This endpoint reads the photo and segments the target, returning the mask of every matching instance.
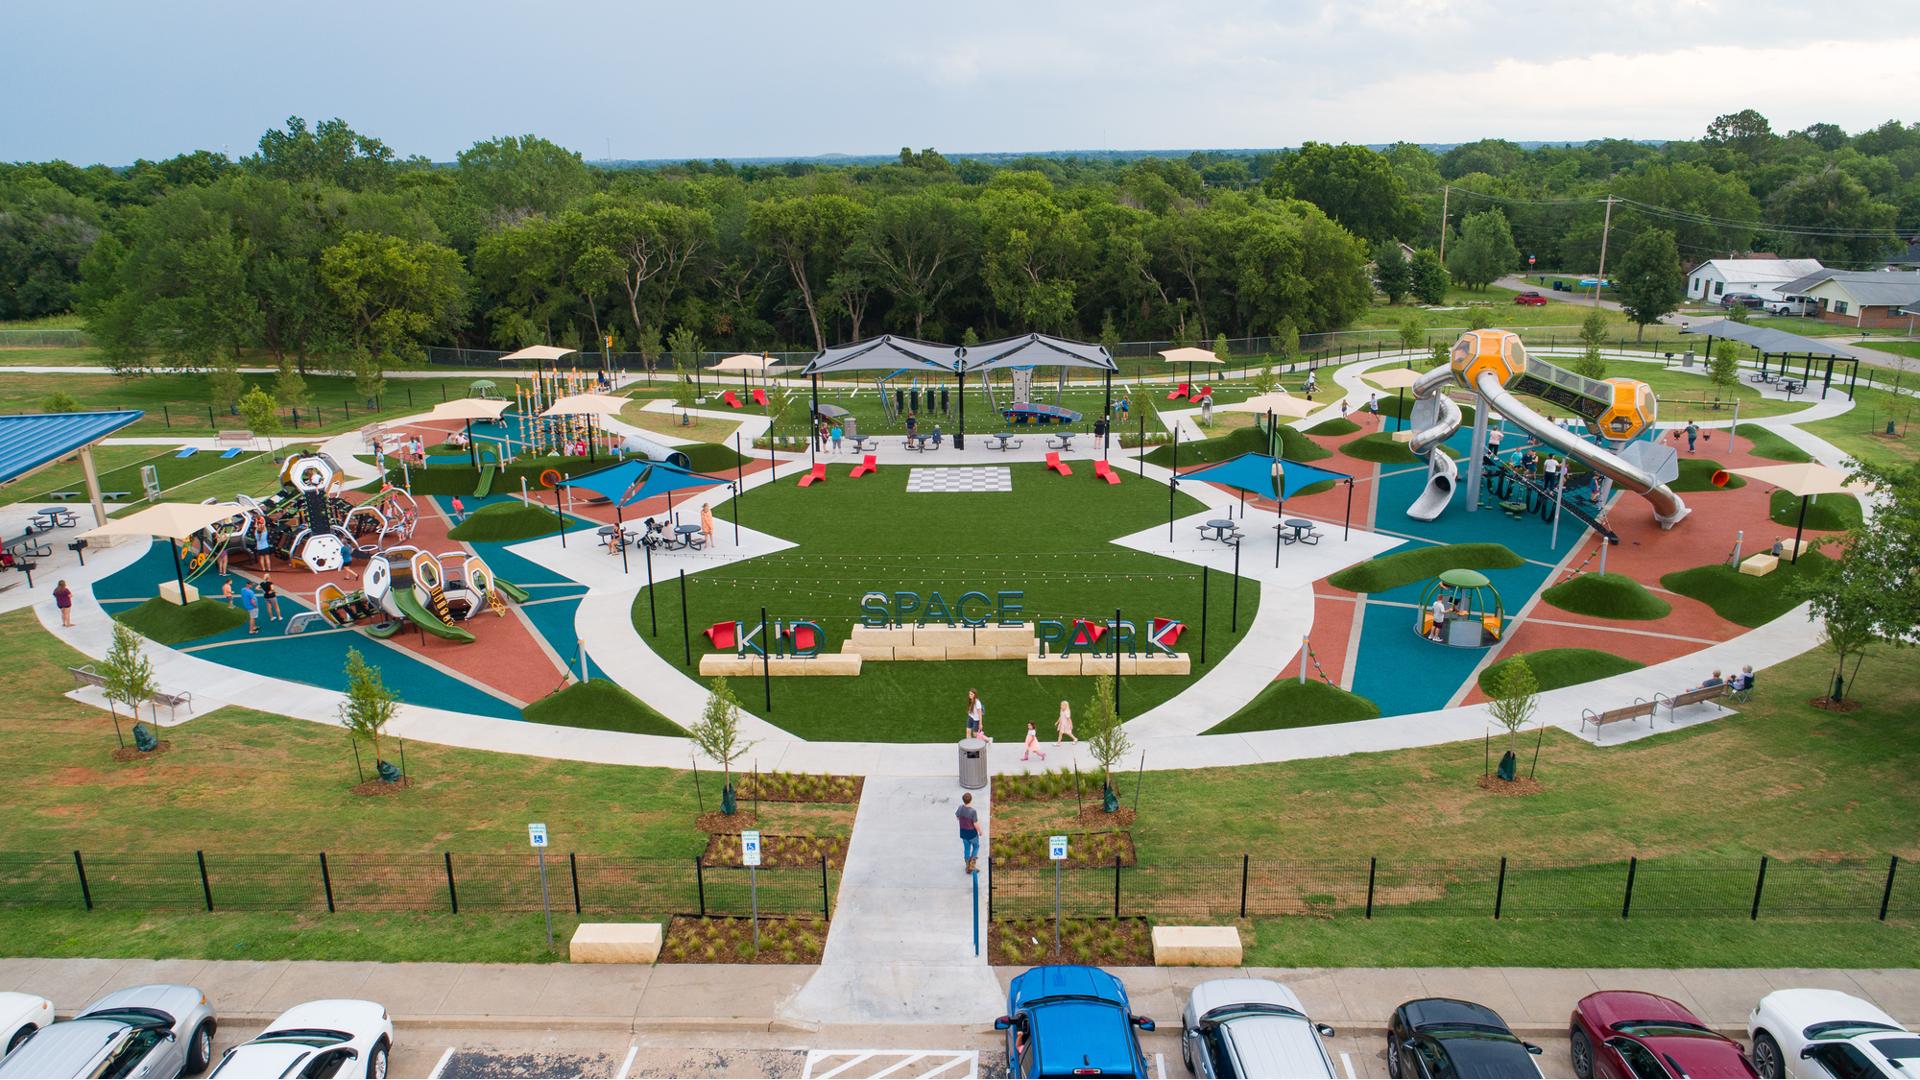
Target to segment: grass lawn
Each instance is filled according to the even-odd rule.
[[[1351,434],[1360,430],[1360,425],[1344,417],[1336,417],[1316,425],[1312,430],[1311,434],[1330,437],[1337,437]]]
[[[210,498],[222,501],[229,500],[237,493],[246,493],[257,497],[278,490],[280,465],[268,454],[258,454],[221,463],[221,467],[163,492],[163,500],[173,502],[200,502]],[[143,498],[110,512],[110,517],[120,517],[138,510],[146,504]]]
[[[1811,456],[1790,441],[1767,428],[1743,423],[1734,428],[1735,434],[1751,441],[1753,455],[1766,460],[1788,463],[1803,463],[1811,460]],[[1820,422],[1805,425],[1804,431],[1819,433],[1814,430]]]
[[[739,426],[739,422],[700,416],[689,416],[690,423],[682,424],[680,414],[645,410],[645,403],[655,399],[650,395],[643,394],[634,399],[633,403],[623,407],[619,418],[623,421],[648,430],[670,434],[680,438],[712,443],[731,438]],[[742,417],[759,413],[758,409],[742,409]],[[712,410],[716,407],[711,401],[701,409]]]
[[[142,635],[162,644],[170,645],[210,636],[244,625],[248,618],[238,606],[211,599],[198,600],[183,607],[156,597],[118,614],[117,619]]]
[[[1422,546],[1410,550],[1384,555],[1342,570],[1329,577],[1329,584],[1355,592],[1379,592],[1435,577],[1445,570],[1457,568],[1482,569],[1501,569],[1521,566],[1525,561],[1503,545],[1492,543]]]
[[[1810,529],[1839,531],[1858,527],[1862,522],[1862,511],[1857,498],[1850,493],[1825,494],[1805,501],[1804,527]],[[1770,497],[1769,515],[1773,522],[1790,527],[1799,527],[1801,520],[1802,499],[1784,490],[1775,490]]]
[[[106,367],[108,362],[102,351],[92,347],[36,346],[18,347],[0,347],[0,367],[51,366],[69,366]],[[9,324],[7,328],[38,328],[30,325]]]
[[[1182,466],[1217,463],[1251,452],[1265,453],[1268,439],[1260,428],[1246,427],[1226,434],[1192,442],[1182,442],[1177,449],[1177,461]],[[1292,425],[1283,422],[1279,427],[1282,458],[1304,463],[1329,458],[1332,452],[1322,447]],[[1162,444],[1147,453],[1144,458],[1149,464],[1171,467],[1176,460],[1175,448],[1170,444]]]
[[[1561,648],[1535,651],[1505,658],[1483,669],[1477,678],[1481,690],[1491,694],[1501,671],[1516,659],[1523,658],[1536,679],[1539,690],[1546,691],[1603,678],[1642,668],[1644,664],[1601,651],[1579,648]]]
[[[1802,554],[1797,564],[1782,560],[1775,572],[1759,577],[1740,573],[1737,569],[1719,563],[1663,575],[1661,583],[1666,589],[1704,602],[1722,617],[1743,626],[1757,627],[1790,611],[1799,602],[1791,595],[1793,583],[1805,577],[1821,573],[1829,560],[1815,551]]]
[[[575,683],[526,707],[522,715],[530,723],[658,735],[683,736],[684,730],[658,713],[618,684],[597,678],[585,683]]]
[[[259,456],[251,452],[227,460],[217,451],[202,451],[184,459],[176,457],[177,449],[134,445],[99,445],[93,451],[102,491],[125,491],[139,496],[144,490],[140,474],[142,465],[153,464],[164,492],[205,475],[238,465]],[[48,467],[0,491],[0,503],[84,502],[86,498],[85,478],[77,457]],[[55,499],[53,491],[71,491],[77,493],[73,499]]]
[[[1712,476],[1725,467],[1719,462],[1702,458],[1683,457],[1678,460],[1679,474],[1677,479],[1669,485],[1675,492],[1695,492],[1736,489],[1745,486],[1746,481],[1744,477],[1730,475],[1724,487],[1718,487],[1712,483]]]
[[[1342,446],[1342,452],[1357,459],[1384,464],[1411,464],[1423,462],[1426,458],[1414,454],[1406,443],[1395,440],[1391,432],[1378,432],[1350,441]]]
[[[1124,475],[1120,487],[1095,482],[1088,469],[1063,478],[1029,463],[1011,465],[1011,493],[906,494],[909,468],[889,467],[855,482],[840,478],[802,491],[789,481],[750,490],[739,505],[743,524],[794,541],[797,549],[686,577],[693,670],[707,648],[701,630],[719,621],[757,624],[762,604],[771,619],[814,619],[826,630],[825,652],[837,652],[859,614],[863,593],[913,591],[928,601],[936,590],[950,606],[967,592],[1023,591],[1019,620],[1110,618],[1116,609],[1141,627],[1152,617],[1176,618],[1190,627],[1180,646],[1196,657],[1193,676],[1126,676],[1121,687],[1122,713],[1130,718],[1171,697],[1204,671],[1198,663],[1202,580],[1195,567],[1113,546],[1109,540],[1167,522],[1167,488]],[[1081,709],[1092,694],[1091,677],[1028,677],[1022,660],[927,663],[869,661],[860,676],[772,678],[773,713],[767,715],[759,679],[740,680],[734,687],[744,707],[805,738],[940,742],[960,736],[967,689],[977,689],[987,705],[987,730],[998,739],[1017,739],[1030,719],[1049,730],[1062,698]],[[670,664],[685,666],[678,581],[662,580],[657,589],[659,636],[651,644]],[[1207,628],[1209,660],[1225,656],[1239,636],[1230,630],[1232,578],[1213,574]],[[1260,591],[1251,579],[1240,582],[1241,630],[1248,626]],[[632,609],[637,628],[647,638],[651,625],[649,592],[641,590]],[[1200,510],[1200,502],[1180,493],[1174,510],[1183,516]]]
[[[1907,358],[1920,359],[1920,341],[1872,341],[1860,343],[1862,347],[1884,352]]]
[[[526,504],[515,499],[487,505],[471,512],[462,523],[449,531],[450,538],[462,541],[493,542],[514,542],[548,535],[556,532],[556,518],[551,510]]]
[[[1299,682],[1289,678],[1273,683],[1232,716],[1207,730],[1206,735],[1313,726],[1372,718],[1379,715],[1379,709],[1369,700],[1317,679]]]
[[[1634,578],[1619,574],[1585,573],[1543,591],[1542,600],[1565,611],[1599,617],[1635,620],[1659,619],[1671,612],[1671,605],[1648,590]]]

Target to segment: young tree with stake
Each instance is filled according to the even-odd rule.
[[[702,718],[688,733],[704,756],[722,765],[725,777],[722,794],[721,809],[723,814],[731,815],[737,812],[737,801],[731,775],[731,763],[746,754],[754,743],[740,739],[739,707],[724,676],[712,679],[709,696]]]
[[[367,664],[357,649],[349,648],[344,666],[348,682],[346,698],[339,707],[339,714],[343,725],[354,739],[368,742],[372,751],[378,776],[382,781],[391,782],[399,777],[399,772],[381,759],[380,744],[386,726],[396,711],[399,699],[382,681],[379,668]]]
[[[1496,722],[1509,732],[1509,746],[1502,759],[1498,772],[1501,780],[1512,781],[1516,776],[1517,762],[1514,746],[1518,731],[1530,720],[1537,707],[1538,699],[1538,683],[1523,655],[1515,655],[1499,665],[1489,688],[1489,708]]]
[[[1094,696],[1088,707],[1083,727],[1085,734],[1084,742],[1103,772],[1103,811],[1111,813],[1118,811],[1119,801],[1111,780],[1112,769],[1131,748],[1130,740],[1118,717],[1115,699],[1114,677],[1108,673],[1096,677]]]
[[[115,703],[126,706],[137,724],[139,705],[152,697],[158,690],[152,663],[142,652],[139,635],[124,624],[115,621],[110,651],[97,669],[103,680],[102,692],[108,701],[119,744],[124,749],[125,743],[120,731]]]

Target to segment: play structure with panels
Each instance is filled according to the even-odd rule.
[[[485,609],[504,617],[507,599],[519,603],[529,599],[526,591],[497,577],[480,557],[460,550],[437,555],[409,546],[395,546],[370,556],[360,590],[349,592],[333,582],[323,583],[315,592],[316,607],[335,627],[361,625],[376,637],[389,637],[409,623],[436,637],[464,643],[476,640],[472,631],[460,626]]]
[[[1485,648],[1497,643],[1503,636],[1505,613],[1500,594],[1485,574],[1469,569],[1452,569],[1442,573],[1422,590],[1416,617],[1418,634],[1424,639],[1456,648]],[[1436,626],[1436,609],[1441,615]]]

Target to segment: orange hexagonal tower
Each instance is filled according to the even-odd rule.
[[[1451,366],[1457,381],[1471,389],[1481,374],[1491,372],[1504,387],[1527,368],[1527,357],[1524,345],[1518,335],[1510,331],[1495,329],[1481,329],[1467,332],[1457,341],[1451,352]]]
[[[1593,424],[1609,438],[1624,441],[1635,437],[1654,424],[1657,417],[1657,401],[1651,387],[1645,382],[1627,378],[1611,378],[1604,381],[1612,389],[1612,401],[1608,408],[1596,418]]]

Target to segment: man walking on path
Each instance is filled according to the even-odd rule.
[[[970,792],[962,795],[962,804],[956,811],[965,862],[965,873],[977,873],[977,861],[980,843],[980,835],[978,825],[978,812],[971,806],[972,797]]]
[[[1698,424],[1690,420],[1684,429],[1688,444],[1688,448],[1690,453],[1695,451],[1699,430]]]

